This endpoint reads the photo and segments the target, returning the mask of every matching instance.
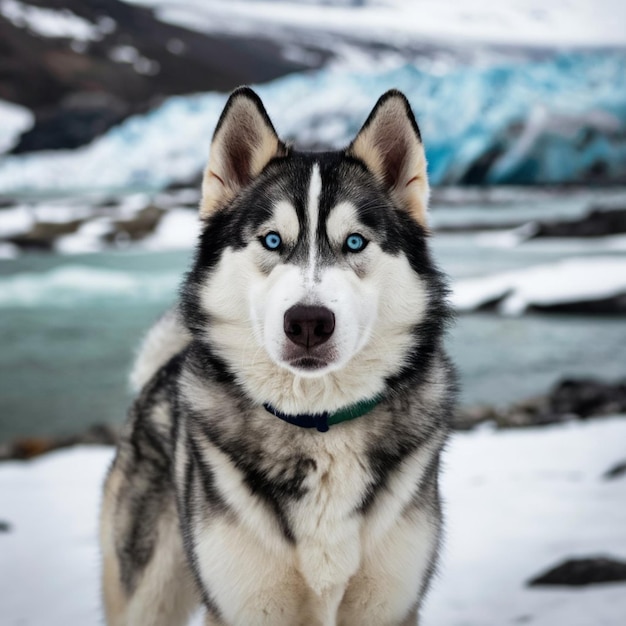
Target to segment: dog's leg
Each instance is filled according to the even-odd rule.
[[[416,601],[431,574],[438,544],[438,533],[439,515],[434,512],[415,509],[406,515],[364,556],[360,569],[351,580],[339,610],[341,626],[416,626],[419,605]]]
[[[416,606],[410,613],[405,620],[400,626],[419,626],[418,617],[418,607]]]
[[[223,622],[214,616],[207,612],[204,619],[204,626],[225,626]]]
[[[118,497],[120,487],[125,479],[122,473],[113,469],[107,482],[101,520],[101,542],[103,553],[103,594],[106,622],[110,626],[135,626],[139,625],[162,626],[178,626],[186,623],[192,611],[199,603],[197,588],[186,560],[173,504],[160,512],[155,528],[140,528],[129,519],[130,514]],[[145,564],[138,565],[137,554],[128,554],[128,532],[154,533],[154,546]]]
[[[310,590],[305,604],[301,613],[308,615],[304,623],[308,626],[337,626],[337,620],[338,608],[340,604],[346,588],[345,585],[333,585],[325,590],[319,595]]]

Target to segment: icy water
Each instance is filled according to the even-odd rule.
[[[23,435],[72,433],[99,422],[121,422],[125,416],[130,397],[127,389],[127,374],[140,338],[152,322],[172,303],[191,254],[190,250],[161,252],[114,251],[85,255],[27,255],[0,263],[0,441]],[[614,378],[626,375],[626,323],[623,317],[528,315],[513,319],[490,314],[460,315],[448,339],[448,347],[461,372],[463,404],[502,404],[544,391],[557,380],[568,375]],[[624,252],[607,250],[603,241],[550,241],[531,243],[512,248],[499,246],[498,233],[465,234],[437,235],[433,238],[434,251],[442,267],[454,278],[474,276],[566,258]],[[467,221],[486,218],[483,210],[454,208],[434,211],[434,220]],[[497,223],[512,213],[490,208],[490,218]],[[569,202],[569,213],[579,213],[579,203]]]

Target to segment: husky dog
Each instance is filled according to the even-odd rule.
[[[203,227],[192,268],[183,285],[179,306],[159,321],[147,337],[133,376],[139,391],[106,482],[101,521],[104,602],[109,626],[171,626],[185,623],[201,603],[209,626],[413,626],[436,564],[442,521],[438,484],[439,462],[455,397],[455,376],[441,344],[449,314],[444,280],[428,253],[426,214],[429,191],[425,157],[419,130],[406,98],[397,90],[384,93],[349,148],[338,152],[308,153],[295,151],[279,139],[257,95],[246,87],[233,92],[217,125],[204,178],[201,211]]]

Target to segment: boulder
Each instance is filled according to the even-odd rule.
[[[592,557],[588,558],[575,558],[569,559],[558,565],[535,577],[528,582],[528,586],[583,586],[595,584],[626,581],[626,562],[608,557]]]

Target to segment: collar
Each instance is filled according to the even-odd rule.
[[[325,432],[329,430],[329,426],[361,417],[369,412],[377,406],[383,398],[379,395],[373,398],[361,401],[338,411],[332,413],[326,412],[314,414],[305,414],[291,415],[282,413],[267,403],[262,404],[267,411],[280,419],[293,425],[305,428],[315,428],[320,432]]]

